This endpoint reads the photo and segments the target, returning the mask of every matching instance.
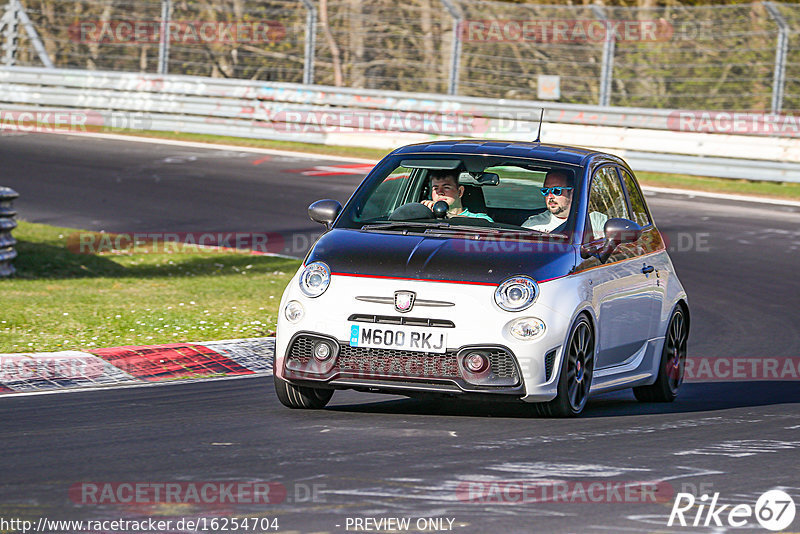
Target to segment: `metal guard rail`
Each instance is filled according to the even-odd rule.
[[[422,141],[445,136],[432,131],[400,127],[379,132],[351,131],[345,127],[333,132],[303,127],[309,115],[324,112],[372,113],[388,112],[470,117],[481,121],[479,130],[459,132],[455,136],[518,140],[532,140],[540,110],[545,106],[543,138],[546,142],[586,146],[616,153],[626,158],[635,170],[747,179],[800,182],[800,137],[686,132],[674,131],[675,110],[588,106],[409,93],[214,78],[25,67],[0,67],[0,110],[66,109],[93,110],[105,117],[116,112],[139,115],[141,129],[189,132],[329,144],[346,144],[388,149],[403,143]]]

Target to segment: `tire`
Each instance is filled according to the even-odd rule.
[[[595,347],[594,336],[589,320],[582,314],[573,326],[567,342],[562,360],[556,398],[546,403],[540,403],[535,406],[539,415],[547,417],[574,417],[580,415],[586,403],[591,385],[594,367],[594,351]]]
[[[687,352],[688,326],[685,312],[682,307],[678,305],[673,312],[667,327],[659,368],[658,377],[652,385],[642,386],[633,388],[634,395],[639,402],[671,402],[675,400],[684,377],[685,365]]]
[[[275,392],[280,402],[285,406],[294,409],[320,409],[326,406],[334,393],[334,389],[323,389],[293,385],[274,375]]]

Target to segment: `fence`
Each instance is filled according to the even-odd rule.
[[[520,100],[552,99],[561,103],[652,108],[723,110],[727,109],[792,113],[800,108],[800,4],[762,2],[732,5],[635,8],[592,6],[547,6],[473,0],[278,0],[10,0],[2,21],[4,65],[40,66],[202,76]]]

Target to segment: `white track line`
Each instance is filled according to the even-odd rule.
[[[215,150],[223,150],[282,156],[291,156],[305,159],[350,162],[354,163],[377,164],[376,160],[351,157],[330,155],[253,147],[196,142],[177,140],[141,137],[115,134],[93,133],[81,133],[79,137],[86,137],[110,140],[146,143]],[[782,205],[800,207],[800,201],[741,195],[659,187],[643,186],[642,190],[650,192],[671,194],[755,203]],[[74,133],[64,132],[65,135],[77,135]],[[63,132],[51,132],[59,135]]]
[[[291,156],[308,159],[349,162],[355,163],[376,164],[377,160],[341,156],[310,153],[254,147],[177,140],[131,136],[114,134],[92,133],[79,133],[79,137],[85,137],[121,141],[157,144],[204,149],[234,151],[281,156]],[[48,132],[52,133],[61,134],[61,132]],[[70,135],[78,135],[73,133]]]
[[[704,197],[725,200],[783,205],[796,207],[800,207],[800,201],[749,196],[732,194],[718,193],[681,189],[675,189],[662,187],[642,186],[642,189],[647,192],[671,194],[683,195],[695,197]]]

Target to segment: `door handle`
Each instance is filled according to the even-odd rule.
[[[649,274],[653,272],[655,267],[644,265],[641,271],[644,274]]]

